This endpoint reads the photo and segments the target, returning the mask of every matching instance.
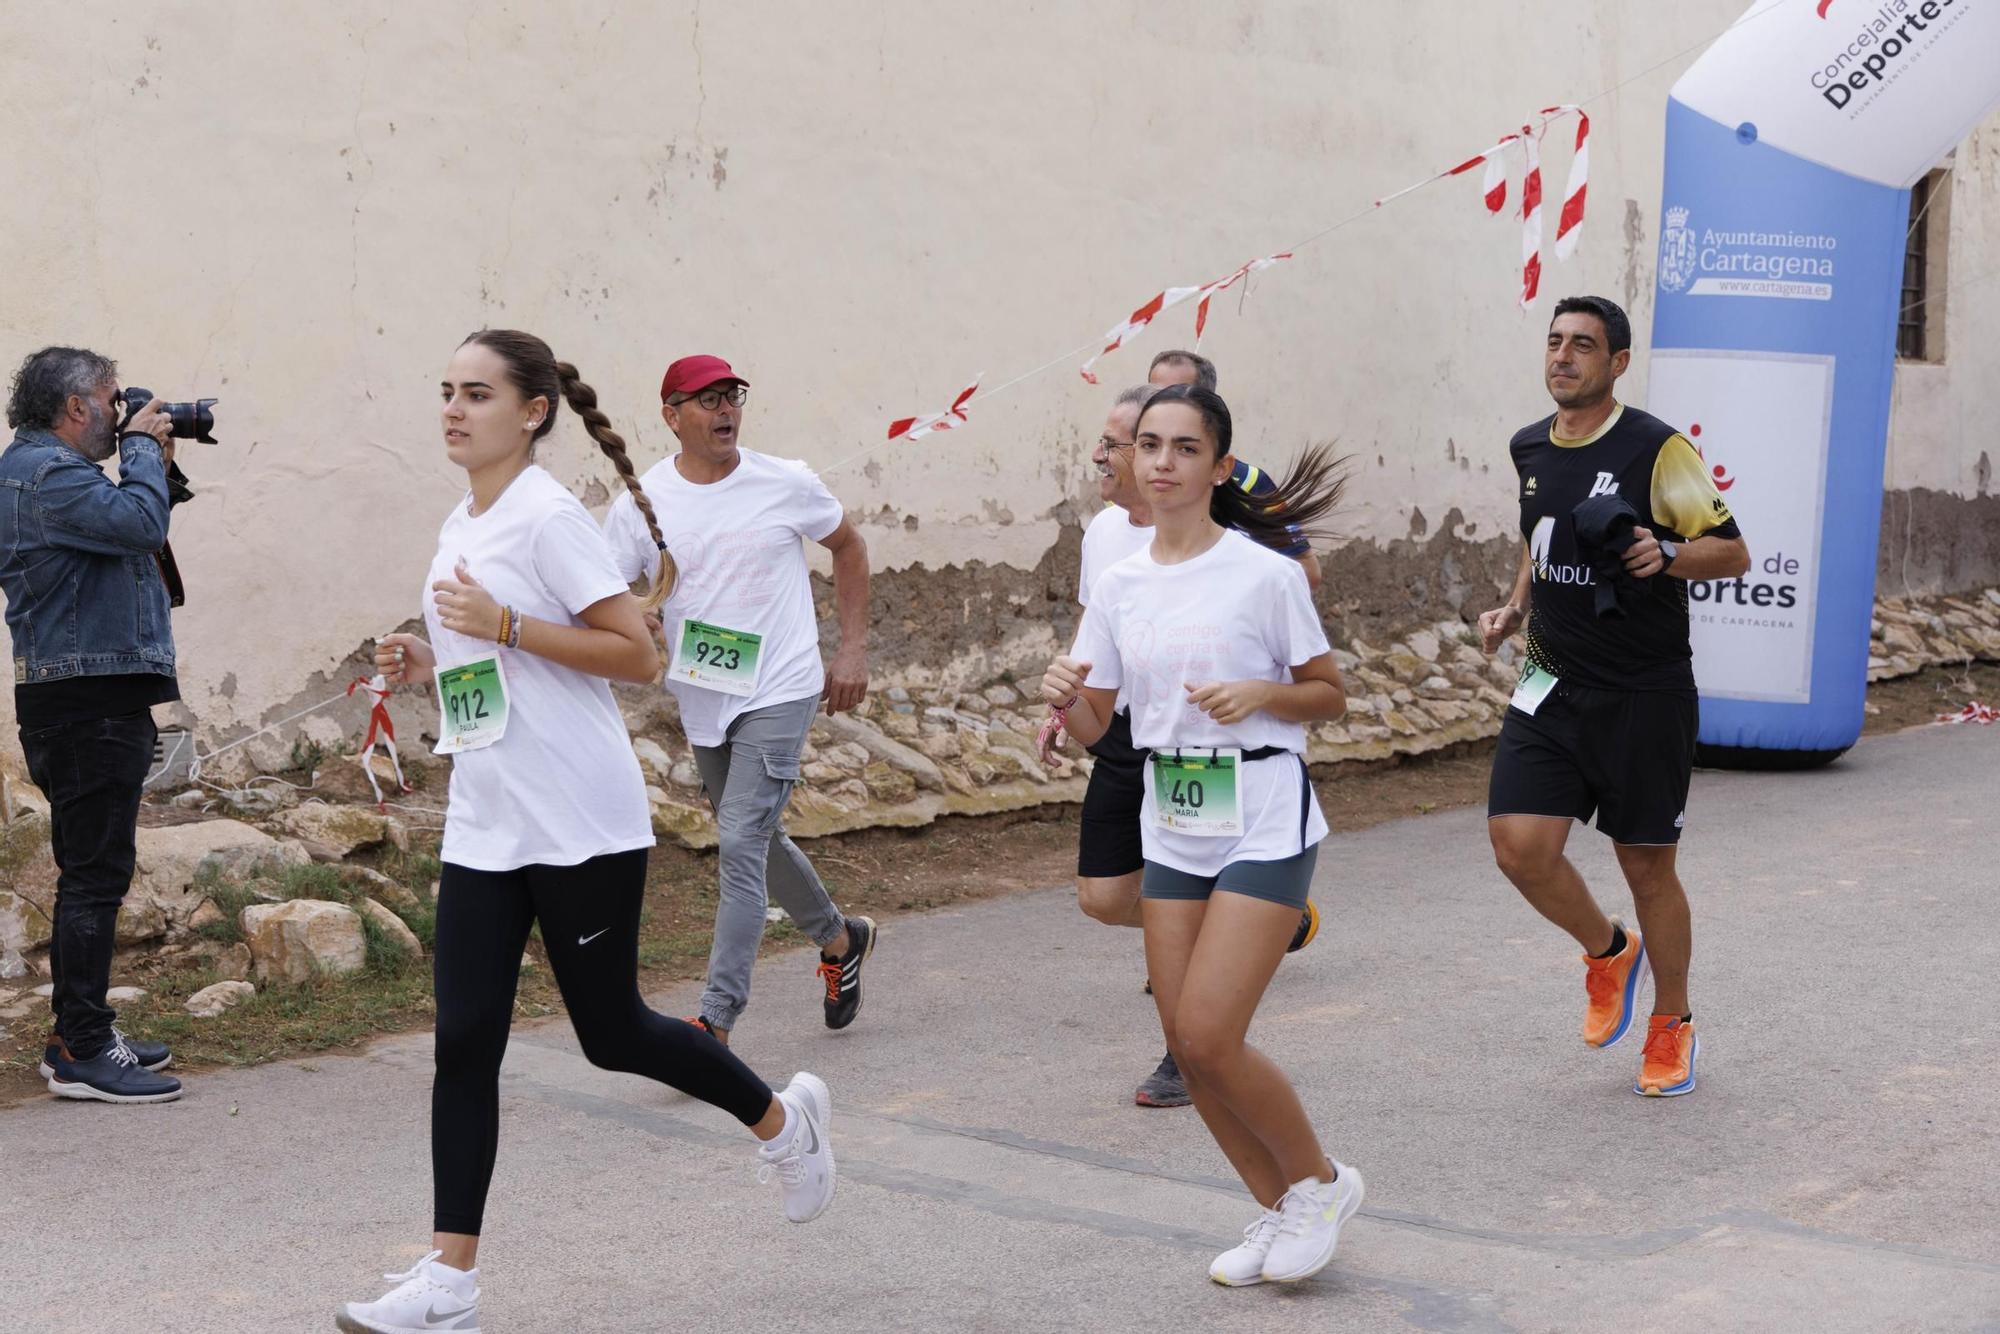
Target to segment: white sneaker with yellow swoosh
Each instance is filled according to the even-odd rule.
[[[1265,1258],[1261,1277],[1272,1282],[1299,1282],[1319,1272],[1333,1259],[1341,1226],[1357,1212],[1366,1194],[1362,1174],[1345,1164],[1335,1162],[1336,1181],[1325,1183],[1313,1176],[1293,1184],[1281,1201],[1278,1234]]]
[[[759,1148],[758,1180],[765,1183],[775,1176],[781,1184],[787,1218],[796,1223],[811,1222],[826,1210],[835,1192],[835,1162],[830,1142],[831,1100],[825,1081],[810,1073],[800,1071],[777,1096],[791,1112],[792,1132]]]
[[[384,1275],[385,1280],[399,1285],[373,1303],[346,1303],[336,1316],[336,1328],[349,1334],[429,1334],[433,1331],[449,1331],[453,1334],[479,1334],[476,1278],[477,1270],[458,1271],[436,1263],[441,1253],[433,1251],[405,1273]]]

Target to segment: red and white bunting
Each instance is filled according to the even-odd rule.
[[[1292,258],[1290,251],[1276,253],[1246,262],[1224,278],[1196,286],[1166,288],[1136,309],[1128,319],[1107,332],[1105,346],[1090,357],[1080,368],[1081,377],[1091,384],[1100,383],[1093,369],[1102,357],[1116,350],[1148,325],[1163,312],[1191,298],[1199,298],[1195,324],[1195,340],[1197,347],[1204,332],[1212,296],[1240,281],[1281,261]]]
[[[1484,166],[1483,201],[1489,213],[1497,215],[1504,210],[1507,194],[1506,153],[1516,142],[1522,146],[1525,162],[1520,214],[1523,225],[1520,302],[1525,309],[1538,295],[1542,266],[1543,221],[1542,216],[1543,191],[1540,158],[1540,138],[1551,121],[1573,113],[1579,119],[1575,146],[1558,221],[1554,250],[1558,259],[1567,258],[1575,249],[1584,217],[1587,194],[1589,118],[1577,105],[1563,104],[1541,109],[1541,126],[1523,125],[1520,130],[1504,135],[1491,147],[1440,174],[1447,176],[1464,174],[1477,166]]]
[[[1195,348],[1199,348],[1207,320],[1211,300],[1214,294],[1224,290],[1253,273],[1260,272],[1283,260],[1292,258],[1291,251],[1277,253],[1247,262],[1226,278],[1204,287],[1198,304],[1195,323]]]
[[[1574,150],[1559,217],[1554,249],[1558,259],[1565,259],[1574,251],[1584,216],[1588,179],[1588,141],[1591,121],[1579,106],[1567,105],[1544,109],[1544,115],[1559,115],[1573,112],[1578,119]]]
[[[902,418],[892,422],[888,430],[887,439],[891,440],[906,437],[912,440],[920,439],[934,431],[948,430],[967,420],[966,405],[973,397],[983,376],[983,372],[963,389],[945,411],[927,416]]]
[[[383,675],[378,674],[368,678],[356,677],[347,687],[346,696],[351,697],[357,689],[364,691],[371,701],[368,729],[359,754],[359,760],[377,801],[378,812],[386,814],[386,802],[373,768],[374,750],[379,741],[390,757],[400,791],[406,795],[415,791],[408,783],[401,768],[396,743],[393,722],[387,708],[391,692]]]
[[[1128,318],[1107,332],[1105,346],[1086,361],[1080,369],[1081,376],[1089,383],[1096,384],[1098,380],[1092,369],[1100,358],[1119,348],[1126,341],[1147,327],[1158,315],[1203,291],[1203,286],[1166,288],[1134,310]]]
[[[1522,239],[1522,285],[1518,303],[1525,309],[1531,306],[1538,293],[1541,273],[1542,213],[1542,189],[1538,137],[1524,128],[1522,141],[1526,155],[1526,170],[1522,193],[1523,234]]]
[[[2000,710],[1977,701],[1966,705],[1956,713],[1937,715],[1936,722],[1943,724],[1954,724],[1975,723],[1983,725],[1989,725],[2000,721]]]

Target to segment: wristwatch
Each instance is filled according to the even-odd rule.
[[[1672,541],[1663,539],[1657,543],[1663,560],[1662,573],[1666,572],[1678,555],[1678,545]]]

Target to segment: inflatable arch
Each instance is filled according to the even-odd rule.
[[[1690,585],[1692,635],[1701,700],[1700,763],[1725,767],[1800,768],[1834,759],[1860,736],[1910,189],[2000,101],[2000,3],[1995,0],[1761,0],[1694,63],[1669,96],[1648,409],[1691,434],[1744,528],[1754,563],[1743,579]]]

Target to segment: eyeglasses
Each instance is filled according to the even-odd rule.
[[[692,395],[683,395],[670,401],[670,405],[677,406],[691,400],[707,411],[716,411],[725,400],[733,406],[741,407],[746,402],[748,390],[747,385],[739,383],[727,389],[709,388]]]
[[[1098,445],[1107,452],[1118,450],[1129,450],[1135,447],[1136,441],[1120,441],[1106,435],[1099,438]]]

